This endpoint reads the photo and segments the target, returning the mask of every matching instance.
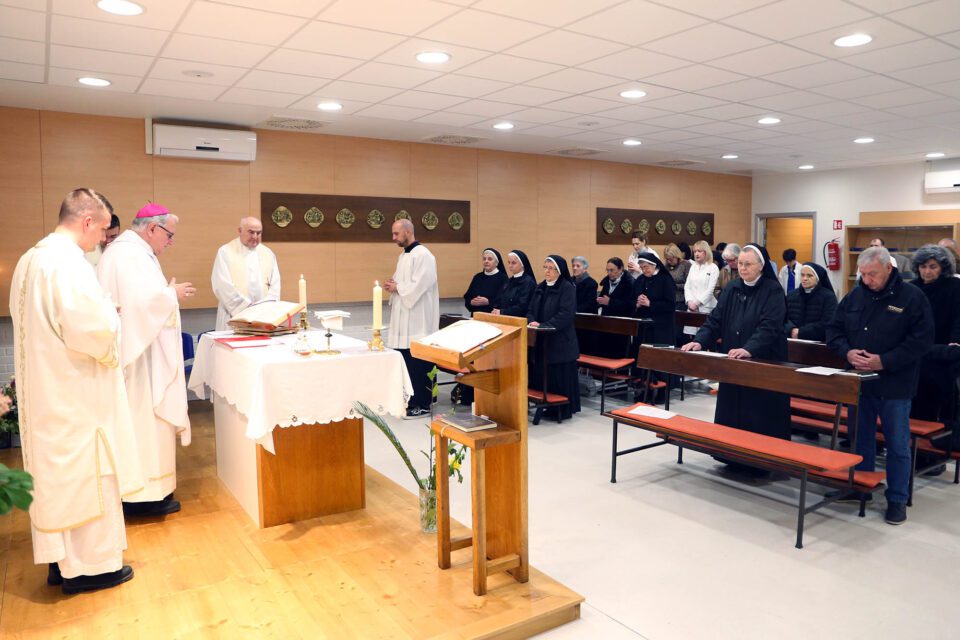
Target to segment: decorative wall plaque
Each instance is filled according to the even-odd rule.
[[[714,241],[713,234],[715,222],[713,213],[615,208],[598,207],[596,211],[595,236],[597,245],[622,245],[630,241],[625,239],[624,234],[630,234],[625,228],[627,222],[638,231],[651,234],[654,230],[661,237],[655,236],[654,244],[662,244],[671,241],[678,242],[682,239],[690,243],[702,239],[712,245]],[[673,232],[672,236],[666,235],[668,228]]]
[[[348,229],[355,221],[355,216],[351,210],[347,208],[342,208],[338,213],[336,217],[337,223],[344,229]]]
[[[293,213],[285,206],[282,205],[275,208],[270,216],[275,225],[281,228],[288,226],[293,221]]]
[[[623,233],[628,235],[632,232],[633,226],[631,221],[627,218],[622,221],[620,225],[620,228]]]
[[[385,219],[382,213],[378,209],[373,209],[367,216],[366,221],[369,226],[374,229],[379,229],[384,223]]]
[[[318,228],[324,221],[324,214],[318,207],[311,207],[304,215],[304,221],[312,228]]]
[[[400,197],[283,193],[262,192],[260,196],[260,213],[264,223],[264,242],[347,242],[390,243],[392,224],[398,220],[408,219],[414,226],[418,239],[432,243],[470,243],[470,201]]]

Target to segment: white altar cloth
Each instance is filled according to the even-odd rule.
[[[339,355],[297,355],[290,346],[296,335],[275,337],[271,346],[232,349],[216,342],[214,338],[233,335],[230,331],[204,333],[199,341],[188,386],[200,399],[207,399],[207,388],[233,406],[246,420],[246,437],[257,442],[274,454],[272,432],[275,426],[284,427],[335,422],[356,416],[352,411],[354,401],[361,401],[379,414],[405,415],[407,401],[414,391],[400,352],[390,350],[372,353],[363,341],[341,335],[333,335],[330,348],[343,352]],[[310,331],[311,344],[319,348],[327,348],[323,331]]]

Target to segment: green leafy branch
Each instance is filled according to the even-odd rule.
[[[6,514],[14,507],[26,511],[34,498],[30,492],[33,488],[33,480],[30,474],[22,470],[10,469],[0,462],[0,515]]]

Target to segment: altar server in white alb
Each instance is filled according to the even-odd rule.
[[[412,419],[429,415],[432,399],[431,384],[427,375],[433,367],[432,363],[415,358],[410,354],[410,342],[434,332],[439,329],[439,297],[436,260],[432,253],[415,239],[413,223],[403,218],[392,225],[392,240],[405,251],[398,258],[397,269],[392,277],[385,282],[384,288],[390,292],[391,320],[387,331],[386,346],[401,351],[415,392],[408,404],[406,417]]]
[[[123,564],[123,550],[127,547],[120,495],[136,495],[143,483],[119,358],[120,319],[114,302],[105,294],[84,255],[101,241],[111,219],[100,194],[85,188],[72,191],[62,202],[57,229],[24,254],[16,266],[11,286],[10,309],[14,333],[15,361],[24,469],[34,477],[34,499],[29,510],[35,563],[49,563],[47,583],[61,586],[64,594],[114,587],[133,578],[132,568]]]
[[[104,254],[98,267],[98,276],[101,284],[121,309],[121,361],[136,434],[139,457],[145,478],[145,490],[124,499],[124,513],[128,516],[160,515],[180,511],[180,503],[171,497],[176,486],[176,435],[180,436],[182,446],[188,446],[191,435],[187,406],[179,302],[196,292],[190,282],[176,283],[176,277],[167,282],[157,258],[173,241],[179,219],[160,204],[151,203],[139,210],[130,229],[123,232]]]
[[[219,248],[214,264],[212,275],[212,289],[219,302],[217,313],[216,330],[227,330],[230,318],[244,310],[252,304],[266,300],[279,301],[281,292],[281,278],[274,252],[262,244],[262,225],[260,220],[254,216],[241,219],[237,238]]]

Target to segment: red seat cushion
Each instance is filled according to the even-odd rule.
[[[528,398],[540,403],[555,404],[561,404],[569,402],[568,397],[557,394],[548,393],[545,400],[543,391],[532,389],[528,389]]]
[[[615,370],[630,366],[634,364],[633,358],[623,358],[617,359],[586,355],[582,354],[577,361],[577,365],[589,368],[611,370]]]

